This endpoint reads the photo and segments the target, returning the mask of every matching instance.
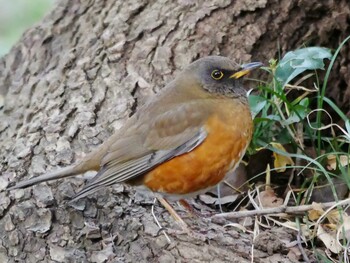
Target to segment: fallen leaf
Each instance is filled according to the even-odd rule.
[[[212,196],[205,194],[203,194],[199,196],[199,199],[206,204],[210,205],[214,204],[217,200],[219,198],[213,197]]]
[[[276,196],[275,191],[274,193],[273,189],[266,189],[266,190],[261,192],[259,195],[260,204],[264,207],[266,208],[269,207],[277,207],[282,205],[283,203],[283,199]]]
[[[324,213],[325,212],[322,207],[319,203],[313,202],[312,205],[313,209],[308,211],[308,216],[309,220],[313,221],[317,221]]]
[[[294,163],[291,157],[287,156],[281,155],[275,152],[273,152],[274,160],[274,167],[278,173],[285,172],[286,170],[285,166],[286,167],[288,165],[294,165]],[[283,146],[279,143],[271,143],[272,146],[277,149],[284,152],[287,152]]]
[[[344,214],[343,217],[343,223],[339,228],[340,232],[341,230],[340,237],[341,239],[344,238],[348,241],[350,240],[350,218],[349,216]],[[345,242],[347,243],[348,245],[348,242]]]
[[[337,168],[337,159],[336,155],[330,154],[331,155],[327,155],[327,164],[328,164],[327,168],[330,170],[336,170]],[[338,155],[339,161],[339,165],[341,165],[343,167],[348,165],[349,163],[350,165],[350,156],[348,155],[340,155],[339,157]]]
[[[311,209],[313,210],[308,211],[308,217],[310,221],[316,221],[322,216],[323,212],[320,212],[322,211]]]
[[[342,247],[339,244],[336,239],[336,232],[331,230],[329,234],[320,224],[317,229],[317,236],[324,244],[330,251],[336,254],[340,253],[342,251]]]
[[[232,195],[219,198],[217,198],[216,202],[215,200],[215,205],[217,205],[222,204],[220,205],[229,204],[235,202],[240,195],[238,194],[235,195]]]
[[[302,258],[302,254],[300,250],[297,246],[295,246],[290,248],[288,253],[287,256],[292,262],[299,262]]]
[[[328,212],[326,216],[328,220],[331,224],[338,224],[343,220],[346,215],[345,213],[340,211],[341,210],[335,209],[331,210],[333,211]]]

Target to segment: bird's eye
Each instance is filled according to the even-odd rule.
[[[222,79],[222,78],[224,75],[222,71],[215,69],[217,70],[213,70],[211,74],[211,76],[214,80],[218,80]]]

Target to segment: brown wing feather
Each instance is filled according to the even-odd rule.
[[[124,162],[128,160],[141,157],[150,153],[156,150],[165,150],[177,148],[193,137],[203,126],[210,113],[211,107],[206,107],[209,102],[204,100],[199,100],[180,104],[160,113],[156,114],[150,110],[140,110],[141,115],[132,117],[137,119],[137,121],[130,119],[131,126],[128,122],[123,130],[118,133],[119,139],[114,135],[112,140],[108,140],[107,145],[108,149],[103,157],[101,161],[101,167],[111,162],[115,164]],[[148,114],[141,114],[146,111]]]
[[[159,115],[154,119],[145,118],[139,126],[135,127],[131,127],[128,131],[128,136],[114,142],[108,149],[107,153],[102,159],[100,171],[92,181],[84,187],[82,191],[78,193],[74,200],[90,194],[103,187],[135,178],[136,177],[145,173],[161,163],[174,157],[190,151],[202,143],[206,136],[206,132],[204,128],[204,124],[208,116],[210,107],[205,107],[205,101],[195,101],[180,105]],[[147,130],[142,126],[145,120],[149,121]]]

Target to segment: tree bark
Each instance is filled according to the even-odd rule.
[[[25,32],[20,40],[5,57],[0,59],[0,169],[0,191],[5,189],[9,182],[39,175],[53,169],[73,163],[101,143],[131,115],[146,98],[159,90],[181,69],[195,59],[211,54],[220,54],[244,63],[253,60],[266,61],[303,45],[320,45],[335,49],[349,33],[349,5],[346,0],[334,1],[301,0],[297,1],[258,0],[254,1],[232,0],[197,1],[193,0],[136,0],[132,1],[92,0],[88,1],[62,0],[39,24]],[[0,262],[163,262],[251,262],[252,236],[205,220],[188,219],[190,226],[206,235],[170,234],[172,242],[169,246],[164,236],[160,234],[151,214],[152,201],[124,186],[116,186],[97,193],[73,206],[65,203],[85,181],[81,177],[38,185],[28,189],[0,193]],[[349,44],[342,50],[333,70],[327,93],[349,113],[350,95]],[[254,247],[254,262],[274,262],[278,259],[288,261],[284,253],[282,240],[274,248]],[[156,205],[156,214],[164,227],[175,228],[173,220]]]

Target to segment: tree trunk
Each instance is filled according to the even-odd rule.
[[[27,31],[7,55],[0,60],[0,131],[0,191],[5,189],[9,182],[35,176],[74,162],[102,142],[130,116],[147,97],[160,89],[182,68],[197,58],[212,54],[220,54],[242,62],[254,60],[266,62],[280,54],[304,45],[321,45],[335,49],[349,33],[349,5],[346,0],[334,1],[301,0],[297,1],[258,0],[254,1],[236,0],[197,1],[193,0],[136,0],[132,1],[94,0],[86,1],[62,0],[42,22]],[[145,198],[127,187],[117,186],[99,192],[72,207],[65,203],[84,182],[82,176],[10,192],[0,192],[0,262],[46,262],[52,261],[65,262],[251,262],[252,236],[205,220],[187,219],[196,234],[169,234],[172,242],[169,246],[164,235],[160,234],[151,214],[152,199]],[[345,45],[335,65],[327,92],[344,110],[350,111],[350,94],[349,45]],[[259,247],[255,238],[254,262],[288,261],[279,238]],[[155,213],[164,227],[174,228],[173,219],[156,204]]]

